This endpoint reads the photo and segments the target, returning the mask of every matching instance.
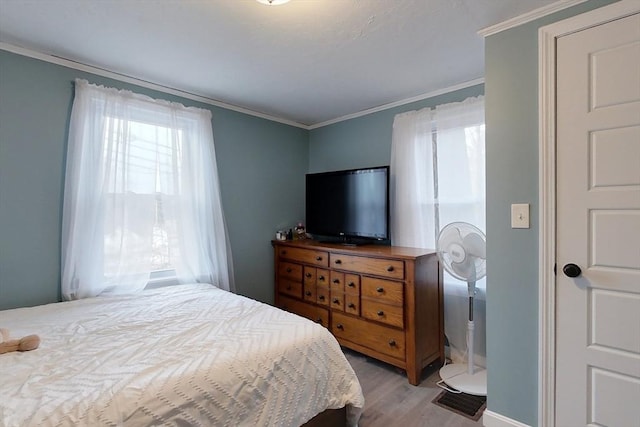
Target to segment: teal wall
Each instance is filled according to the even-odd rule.
[[[0,50],[0,309],[54,302],[60,299],[60,240],[68,121],[73,99],[73,80],[79,77],[98,84],[130,90],[151,96],[211,110],[223,205],[230,237],[238,293],[266,302],[273,302],[273,257],[270,242],[277,229],[294,225],[304,214],[304,180],[308,159],[308,131],[294,127],[182,98]]]
[[[487,353],[488,375],[488,409],[528,425],[537,425],[538,339],[538,230],[538,28],[614,1],[592,0],[509,30],[487,37],[485,41],[485,84],[487,203],[487,271],[489,279],[487,286]],[[531,229],[510,229],[510,207],[511,203],[531,203]]]

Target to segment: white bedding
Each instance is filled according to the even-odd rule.
[[[252,426],[298,426],[325,409],[347,406],[348,418],[353,426],[357,422],[365,402],[358,380],[335,339],[325,328],[305,319],[261,303],[206,285],[182,285],[147,291],[135,295],[100,297],[28,308],[0,311],[0,327],[9,328],[12,338],[37,333],[41,338],[40,347],[32,352],[0,354],[0,424],[4,426],[76,426],[121,425],[140,426],[163,425]]]

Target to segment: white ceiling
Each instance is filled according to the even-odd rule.
[[[281,6],[268,6],[249,0],[0,0],[0,42],[37,52],[56,56],[194,94],[306,127],[330,122],[342,117],[470,82],[483,77],[484,63],[483,39],[477,31],[531,11],[558,8],[556,0],[293,0]]]

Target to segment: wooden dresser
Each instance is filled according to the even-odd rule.
[[[436,252],[421,249],[371,245],[353,247],[336,244],[325,244],[309,240],[297,241],[273,241],[275,256],[275,300],[276,306],[318,322],[329,329],[341,345],[404,369],[411,384],[418,385],[424,367],[437,360],[444,361],[444,334],[442,276]]]

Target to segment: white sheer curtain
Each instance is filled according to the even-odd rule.
[[[435,213],[434,158],[434,147],[432,137],[432,124],[433,112],[429,108],[397,115],[393,121],[392,146],[390,169],[390,224],[392,244],[400,246],[434,248]]]
[[[394,119],[391,160],[391,236],[393,245],[436,249],[437,234],[447,224],[456,221],[470,222],[485,232],[485,180],[484,97],[480,96],[456,103],[440,105],[435,108],[398,114]],[[446,273],[444,277],[445,307],[445,332],[453,349],[461,357],[466,348],[467,285]],[[480,301],[476,315],[476,350],[484,352],[484,301]],[[484,300],[486,278],[476,283],[479,299]]]
[[[470,223],[485,231],[485,148],[484,101],[483,97],[467,99],[463,102],[436,106],[434,120],[437,143],[439,221],[440,229],[450,222],[461,221]]]
[[[223,289],[234,290],[232,261],[221,203],[210,111],[157,100],[127,91],[93,85],[83,80],[76,80],[74,100],[70,123],[63,214],[62,247],[62,293],[65,299],[78,299],[105,293],[122,293],[138,291],[146,287],[154,277],[170,277],[177,283],[197,282],[212,283]]]

